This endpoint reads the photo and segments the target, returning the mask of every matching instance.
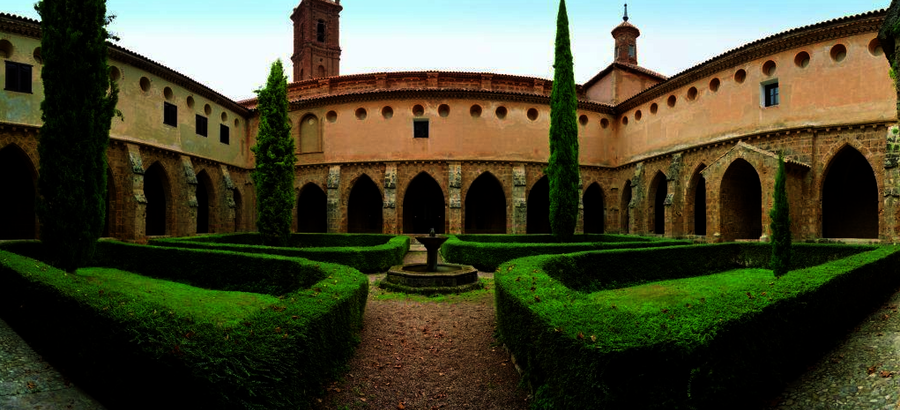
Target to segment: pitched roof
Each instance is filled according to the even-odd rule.
[[[593,77],[581,86],[585,89],[588,89],[598,82],[615,68],[649,76],[664,82],[669,78],[664,75],[637,65],[619,62],[613,62],[608,66]]]

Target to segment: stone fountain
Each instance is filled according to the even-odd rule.
[[[470,265],[438,264],[438,252],[441,246],[448,238],[441,235],[435,235],[433,228],[429,235],[415,237],[419,242],[423,244],[427,252],[427,262],[392,266],[380,286],[388,289],[410,293],[454,293],[481,288],[476,269]]]

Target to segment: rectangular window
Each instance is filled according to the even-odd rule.
[[[223,124],[220,124],[220,142],[224,144],[229,144],[230,142],[230,131],[229,127]]]
[[[414,138],[429,138],[429,123],[427,119],[423,120],[414,120],[413,124],[414,128]]]
[[[7,61],[5,63],[6,73],[5,90],[9,91],[27,93],[32,93],[32,66],[30,65]]]
[[[177,128],[177,106],[173,104],[167,103],[169,102],[164,102],[164,124],[172,126]]]
[[[208,119],[198,114],[196,117],[196,134],[204,137],[208,137]]]
[[[779,105],[780,101],[779,92],[779,83],[775,82],[763,86],[764,100],[764,106],[767,107]]]

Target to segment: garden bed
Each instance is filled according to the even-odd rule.
[[[498,327],[503,340],[518,361],[535,392],[535,408],[733,408],[777,390],[801,371],[805,363],[825,351],[834,339],[900,286],[898,247],[795,244],[792,270],[777,280],[766,267],[771,250],[767,244],[733,243],[727,244],[585,252],[565,255],[549,255],[518,259],[502,265],[496,277]]]
[[[94,267],[66,273],[27,256],[40,257],[41,245],[36,242],[4,243],[0,249],[0,314],[40,352],[55,362],[76,382],[110,408],[305,408],[323,383],[341,372],[356,347],[368,290],[368,279],[356,270],[341,265],[277,256],[218,251],[154,247],[101,241]]]
[[[240,233],[236,234],[220,234],[178,238],[162,238],[150,240],[150,245],[199,249],[208,249],[297,257],[346,265],[365,273],[382,272],[401,262],[409,248],[409,237],[378,234],[291,234],[289,247],[274,247],[261,245],[260,235],[256,233]]]
[[[471,265],[483,271],[495,271],[503,262],[522,257],[552,254],[559,254],[592,250],[638,248],[683,245],[689,245],[688,241],[642,237],[627,235],[593,234],[574,235],[571,241],[563,243],[558,242],[552,235],[448,235],[448,239],[441,248],[442,257],[446,262],[460,264]]]

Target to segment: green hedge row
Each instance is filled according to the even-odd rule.
[[[503,263],[510,260],[523,257],[550,254],[559,254],[584,251],[606,249],[637,248],[683,245],[689,245],[688,241],[659,239],[620,235],[575,235],[572,242],[562,243],[554,242],[552,235],[448,235],[448,239],[440,249],[444,261],[452,263],[471,265],[483,271],[494,271]]]
[[[151,302],[141,294],[155,289],[118,286],[81,274],[68,274],[32,258],[0,250],[0,313],[30,343],[64,369],[78,383],[110,408],[246,408],[255,409],[304,408],[321,390],[321,385],[339,374],[357,346],[368,289],[368,279],[355,269],[334,264],[268,256],[203,250],[169,249],[101,242],[101,260],[112,261],[134,258],[135,263],[125,265],[161,278],[204,277],[220,276],[237,280],[243,274],[244,281],[281,282],[276,274],[274,280],[264,268],[286,269],[283,264],[295,264],[296,277],[320,278],[308,285],[298,286],[278,297],[258,295],[261,299],[276,301],[230,325],[196,313],[176,303]],[[41,255],[39,242],[4,244],[1,249],[13,249],[31,255]],[[212,266],[205,276],[196,267],[205,264]]]
[[[291,247],[273,247],[260,245],[260,236],[255,233],[242,233],[240,234],[223,234],[181,238],[163,238],[150,240],[150,244],[158,246],[200,249],[206,249],[296,257],[345,265],[367,273],[387,271],[390,267],[401,263],[409,247],[409,236],[348,234],[291,234]]]
[[[818,265],[797,269],[778,279],[767,269],[749,269],[657,282],[640,286],[588,293],[569,288],[546,270],[569,256],[549,255],[518,259],[502,265],[495,277],[498,327],[503,341],[513,353],[535,391],[534,408],[639,408],[643,409],[728,408],[754,405],[750,400],[775,393],[804,370],[806,364],[827,351],[838,337],[900,286],[900,247],[809,247],[795,243],[801,266],[842,256],[846,257]],[[629,250],[635,273],[644,265],[649,273],[660,275],[666,265],[690,277],[690,266],[715,272],[711,258],[728,258],[728,248],[740,247],[736,263],[754,268],[767,263],[763,245],[737,244],[722,246],[703,245],[678,248],[689,256],[673,258],[674,248]],[[575,255],[576,267],[587,273],[593,266],[610,274],[603,257],[629,259],[613,251]]]

